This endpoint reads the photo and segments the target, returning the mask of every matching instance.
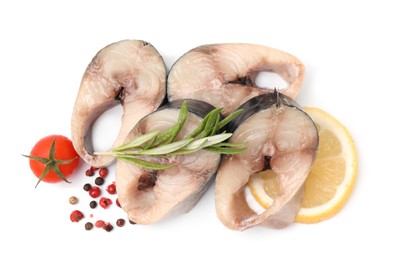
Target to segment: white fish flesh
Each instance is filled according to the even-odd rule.
[[[144,169],[123,160],[117,160],[116,173],[116,185],[119,202],[131,221],[141,224],[150,224],[155,223],[169,216],[185,213],[192,209],[213,181],[221,158],[220,154],[208,152],[204,150],[200,150],[193,153],[184,155],[176,155],[165,158],[155,157],[151,157],[143,158],[159,164],[174,164],[173,168],[155,171]],[[182,100],[177,100],[144,117],[132,130],[126,139],[127,142],[140,135],[158,130],[163,131],[174,125],[177,121]],[[193,100],[188,100],[188,117],[175,140],[181,140],[194,131],[200,124],[204,116],[215,108],[204,102]]]
[[[242,104],[251,98],[263,94],[273,92],[273,89],[259,88],[256,83],[256,78],[261,71],[277,73],[289,85],[280,91],[284,94],[295,99],[302,85],[304,76],[304,66],[299,59],[294,56],[283,51],[261,45],[240,43],[232,43],[230,44],[213,44],[200,46],[191,50],[178,59],[172,67],[169,73],[167,81],[167,95],[169,101],[186,98],[202,100],[216,107],[224,107],[222,114],[226,116],[235,110]]]
[[[225,156],[218,171],[216,178],[216,208],[218,217],[226,227],[236,230],[244,230],[257,225],[274,228],[283,228],[292,223],[299,210],[303,194],[303,186],[314,160],[318,144],[318,133],[315,125],[309,116],[298,107],[293,100],[276,92],[254,97],[240,107],[246,110],[228,126],[228,131],[234,133],[229,142],[238,143],[245,143],[247,147],[246,151],[240,154]],[[258,215],[247,203],[244,190],[251,176],[270,168],[275,173],[279,188],[279,194],[271,206]]]
[[[141,118],[157,109],[164,100],[166,92],[166,68],[163,59],[154,47],[145,41],[135,40],[124,40],[109,45],[100,50],[89,64],[83,76],[72,114],[71,127],[72,139],[75,149],[84,161],[90,165],[98,167],[110,165],[114,161],[114,157],[106,155],[94,155],[91,137],[91,127],[94,121],[106,110],[116,105],[121,104],[123,108],[123,112],[120,131],[111,148],[121,145],[129,132]]]

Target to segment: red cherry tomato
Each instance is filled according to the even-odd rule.
[[[71,140],[64,136],[60,135],[50,135],[43,138],[36,143],[28,157],[29,159],[30,167],[33,173],[39,178],[45,171],[46,165],[39,160],[33,158],[38,157],[53,161],[54,165],[42,179],[42,181],[50,183],[54,183],[59,182],[63,180],[62,176],[64,176],[64,180],[67,181],[67,178],[73,174],[77,168],[79,164],[80,160],[78,155],[74,148]],[[53,141],[55,141],[54,154],[54,158],[51,158],[50,150],[52,145]],[[57,167],[62,175],[61,176],[55,172],[54,167]]]

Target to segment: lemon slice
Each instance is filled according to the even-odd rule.
[[[295,221],[302,223],[316,223],[334,216],[344,205],[347,201],[354,187],[357,175],[357,155],[355,145],[351,136],[347,129],[339,122],[334,118],[323,110],[316,108],[304,108],[304,112],[308,113],[317,126],[319,135],[319,145],[316,159],[305,183],[305,192],[301,207]],[[249,188],[254,198],[262,207],[267,208],[272,205],[274,198],[278,196],[280,191],[274,173],[270,170],[266,170],[251,177],[248,183]]]

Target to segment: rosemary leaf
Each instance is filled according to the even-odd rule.
[[[232,147],[238,147],[246,145],[242,143],[234,143],[224,142],[220,142],[222,143],[217,143],[212,146],[215,147],[225,147],[223,146]]]
[[[216,114],[214,125],[209,134],[211,136],[216,134],[214,133],[216,133],[218,129],[218,125],[220,120],[220,115],[221,109],[217,115]]]
[[[174,166],[174,165],[171,164],[167,165],[158,164],[154,163],[144,160],[138,159],[133,156],[129,156],[120,154],[120,155],[117,156],[117,158],[136,165],[141,168],[144,168],[152,170],[162,170],[170,168]]]
[[[246,147],[242,148],[235,148],[219,146],[209,146],[202,149],[208,150],[206,151],[222,154],[238,154],[244,152],[246,149]]]
[[[216,128],[216,123],[217,125],[220,118],[220,113],[223,108],[217,108],[208,113],[211,115],[207,118],[206,122],[205,127],[203,131],[201,136],[202,138],[205,137],[212,135],[215,128]]]
[[[197,148],[198,146],[199,148],[199,144],[203,144],[202,147],[202,148],[214,145],[222,142],[226,140],[232,136],[232,134],[230,133],[223,133],[225,134],[220,134],[212,136],[205,137],[197,140],[191,143],[184,147],[184,149],[187,149],[192,150]]]
[[[184,147],[193,141],[193,138],[188,138],[168,144],[149,149],[145,149],[138,151],[138,154],[145,155],[167,155],[171,153]]]
[[[175,138],[183,126],[186,120],[188,113],[187,103],[188,102],[184,101],[181,106],[181,107],[178,119],[176,124],[173,125],[173,126],[166,130],[158,136],[152,144],[152,148],[164,142],[167,144],[171,143]],[[145,148],[149,148],[151,147],[147,147]]]
[[[233,112],[218,123],[218,129],[216,130],[219,130],[225,126],[226,125],[233,120],[245,110],[243,109],[239,109]]]
[[[155,131],[145,134],[133,139],[132,141],[126,144],[122,145],[118,147],[113,150],[114,152],[118,152],[140,147],[143,144],[147,142],[158,135],[159,131]]]
[[[198,145],[196,146],[194,145],[192,149],[185,149],[187,148],[180,149],[169,154],[170,155],[181,155],[193,153],[204,148],[204,145],[208,142],[205,139],[203,143],[198,143]],[[191,144],[193,144],[192,142]]]
[[[229,138],[232,134],[220,134],[218,135],[210,136],[199,139],[190,143],[186,146],[180,150],[178,150],[172,153],[169,154],[171,155],[180,155],[192,153],[205,148],[206,147],[211,146],[215,144],[217,144]]]
[[[210,117],[210,111],[204,118],[201,123],[198,127],[198,128],[193,131],[188,137],[189,138],[194,138],[200,134],[200,133],[204,131],[205,127],[207,122]]]

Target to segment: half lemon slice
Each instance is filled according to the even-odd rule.
[[[315,123],[317,127],[319,135],[319,144],[316,159],[308,176],[305,183],[305,190],[301,208],[295,220],[300,223],[316,223],[334,216],[344,205],[347,201],[354,187],[357,175],[358,168],[356,148],[352,138],[347,129],[338,121],[333,117],[321,109],[308,107],[303,109],[312,119]],[[249,188],[254,198],[262,207],[267,208],[271,206],[275,198],[280,193],[280,189],[276,180],[275,175],[272,170],[267,170],[256,174],[251,177],[248,183]]]

